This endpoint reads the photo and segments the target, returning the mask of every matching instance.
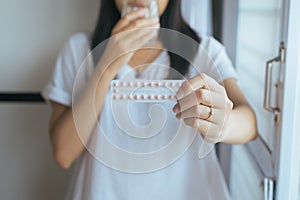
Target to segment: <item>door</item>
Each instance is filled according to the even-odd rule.
[[[245,94],[256,113],[258,126],[258,138],[254,141],[246,145],[235,146],[233,149],[232,158],[230,185],[233,199],[275,199],[277,192],[281,189],[278,187],[278,178],[284,170],[279,168],[283,161],[283,151],[288,144],[292,144],[290,139],[287,143],[281,144],[284,132],[283,125],[283,117],[287,111],[283,106],[288,103],[283,101],[285,92],[285,88],[289,80],[286,79],[287,63],[286,57],[288,37],[288,29],[292,27],[288,23],[291,18],[290,13],[291,5],[297,2],[293,0],[240,0],[238,8],[238,24],[237,31],[236,64],[237,70],[240,78],[239,82]]]

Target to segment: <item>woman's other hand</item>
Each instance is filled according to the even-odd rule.
[[[107,69],[111,73],[116,74],[123,65],[129,62],[133,55],[135,51],[142,47],[150,41],[157,33],[157,29],[160,27],[159,22],[159,18],[144,18],[145,14],[149,11],[146,9],[141,9],[128,13],[122,18],[118,21],[114,28],[113,28],[111,37],[109,40],[103,57],[114,63]]]

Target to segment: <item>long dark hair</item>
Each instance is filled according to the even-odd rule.
[[[171,29],[177,31],[190,37],[195,40],[197,45],[193,42],[189,44],[185,44],[186,47],[185,50],[189,56],[188,60],[194,57],[198,50],[199,45],[201,40],[197,35],[187,24],[183,19],[181,12],[181,0],[169,0],[168,6],[163,14],[160,19],[161,28]],[[91,47],[93,49],[102,42],[107,39],[111,36],[111,32],[113,28],[120,18],[121,16],[118,10],[114,0],[101,0],[100,6],[100,12],[97,25],[94,32],[92,36]],[[172,52],[168,51],[170,57],[171,67],[176,71],[183,75],[187,73],[190,63],[186,60],[180,56]],[[168,47],[176,45],[176,38],[169,37],[165,37],[161,40],[166,49],[170,49]],[[105,49],[97,49],[97,51],[93,51],[94,62],[97,63],[102,54]]]

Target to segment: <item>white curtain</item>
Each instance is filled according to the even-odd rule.
[[[199,36],[208,36],[212,35],[212,5],[211,0],[182,0],[182,13],[183,17],[192,28],[197,32]]]

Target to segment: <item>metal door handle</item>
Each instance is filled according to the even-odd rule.
[[[280,110],[276,107],[272,107],[270,104],[271,98],[270,99],[271,93],[271,87],[272,75],[272,71],[273,63],[276,62],[280,61],[280,57],[279,56],[271,60],[266,63],[266,74],[265,83],[264,100],[264,108],[269,111],[274,113]]]
[[[270,60],[266,63],[266,75],[265,82],[264,101],[264,108],[269,111],[276,114],[277,113],[279,112],[279,108],[277,107],[273,107],[270,105],[271,97],[270,99],[271,94],[271,90],[272,72],[272,68],[274,63],[277,62],[284,62],[285,60],[285,49],[284,44],[282,41],[279,50],[279,55],[276,57]]]
[[[274,200],[274,181],[270,178],[265,177],[264,180],[263,184],[264,186],[264,200]]]

